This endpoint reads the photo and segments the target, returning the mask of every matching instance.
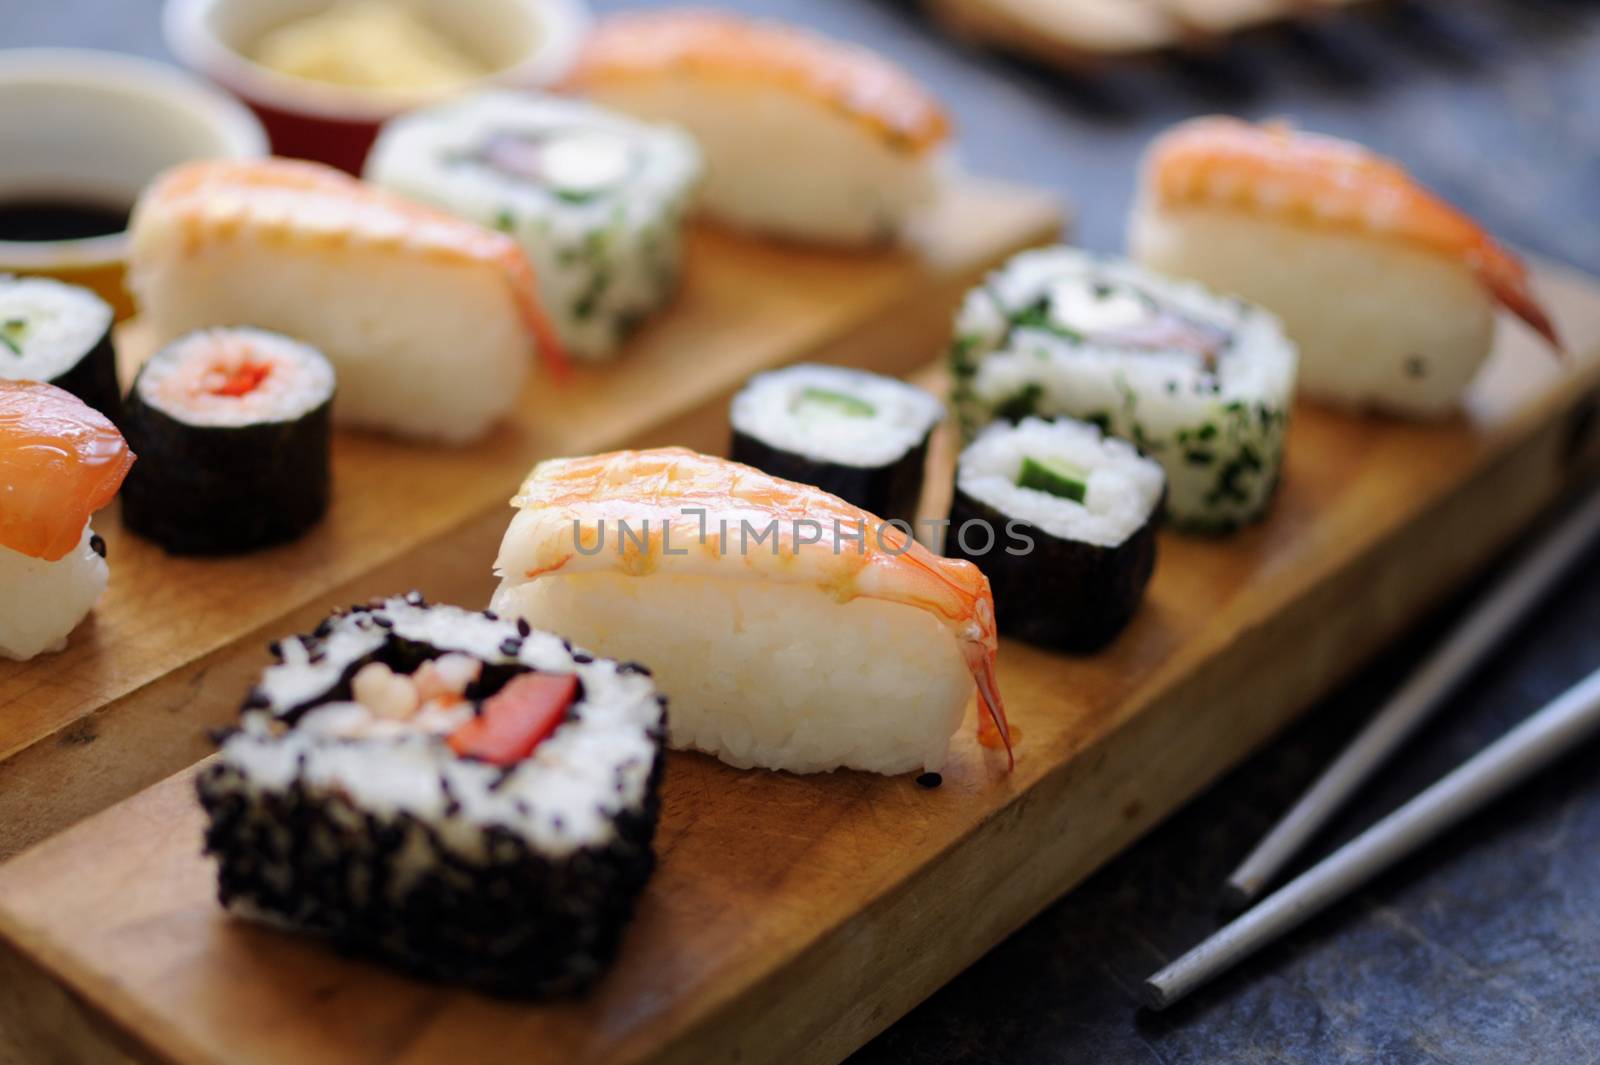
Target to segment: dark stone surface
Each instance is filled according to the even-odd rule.
[[[1438,618],[1255,757],[856,1055],[852,1065],[1030,1063],[1530,1062],[1571,1065],[1600,1060],[1600,745],[1592,744],[1169,1014],[1138,1010],[1137,982],[1218,926],[1216,890],[1229,870],[1439,634]],[[1422,179],[1484,220],[1504,238],[1600,273],[1600,3],[1589,0],[1421,0],[1326,18],[1307,28],[1256,33],[1211,57],[1149,61],[1091,77],[1070,77],[960,48],[927,28],[911,7],[880,0],[743,0],[745,8],[808,23],[885,49],[935,86],[956,111],[970,168],[1056,187],[1080,208],[1079,237],[1092,248],[1117,249],[1137,155],[1155,129],[1200,111],[1295,115],[1305,126],[1357,137],[1406,161]],[[1600,663],[1600,568],[1592,558],[1520,637],[1504,648],[1315,849],[1312,859],[1383,815]],[[7,44],[77,44],[161,54],[155,0],[10,0],[0,40]]]

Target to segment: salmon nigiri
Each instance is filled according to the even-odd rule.
[[[773,477],[753,468],[675,447],[545,461],[536,467],[513,502],[520,509],[505,535],[496,568],[502,579],[492,609],[539,625],[558,622],[564,635],[598,653],[645,662],[671,697],[670,734],[673,745],[707,751],[732,764],[811,773],[845,767],[889,774],[939,768],[976,687],[980,741],[1009,751],[1012,740],[995,680],[996,630],[989,581],[970,563],[936,557],[893,525],[819,489]]]
[[[538,300],[535,272],[521,247],[510,237],[370,185],[319,164],[280,159],[196,161],[167,172],[141,195],[130,224],[129,283],[154,342],[162,345],[199,328],[248,325],[284,333],[320,349],[334,363],[338,379],[337,420],[408,436],[458,442],[474,439],[513,407],[534,348],[555,372],[565,369],[564,351]]]
[[[105,416],[62,389],[38,382],[0,380],[0,587],[6,592],[0,603],[0,657],[24,659],[65,646],[66,637],[95,604],[107,582],[104,542],[92,532],[89,517],[113,499],[135,459],[118,430]]]
[[[1130,222],[1130,248],[1143,265],[1246,298],[1277,314],[1300,350],[1300,391],[1343,406],[1370,407],[1414,417],[1436,417],[1453,411],[1491,349],[1498,306],[1522,319],[1552,346],[1560,347],[1553,324],[1531,289],[1525,265],[1467,216],[1418,184],[1400,165],[1352,142],[1298,130],[1282,122],[1255,124],[1216,115],[1183,123],[1156,139],[1146,156],[1141,193]]]

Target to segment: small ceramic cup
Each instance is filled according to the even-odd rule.
[[[423,20],[446,28],[459,45],[484,61],[491,73],[468,85],[426,90],[376,90],[336,85],[285,75],[248,58],[253,44],[267,31],[330,6],[333,0],[166,0],[164,30],[169,48],[184,64],[241,97],[262,118],[277,154],[318,160],[357,174],[381,124],[390,117],[478,87],[541,88],[557,82],[571,66],[590,21],[582,0],[405,0]]]
[[[21,49],[0,53],[0,201],[78,201],[125,212],[150,180],[169,166],[197,158],[257,156],[266,153],[266,138],[258,121],[236,102],[170,67],[121,54],[71,49]],[[125,317],[132,309],[122,283],[127,234],[120,233],[66,240],[0,240],[0,273],[44,274],[95,289]]]

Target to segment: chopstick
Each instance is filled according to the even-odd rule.
[[[1600,488],[1540,542],[1538,548],[1514,566],[1424,662],[1230,876],[1223,889],[1224,902],[1237,909],[1253,901],[1287,863],[1437,706],[1468,677],[1484,655],[1502,640],[1574,565],[1600,533]]]
[[[1583,741],[1600,728],[1600,674],[1598,670],[1426,790],[1145,982],[1146,1002],[1154,1009],[1163,1009],[1306,920]]]

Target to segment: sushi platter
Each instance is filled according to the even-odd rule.
[[[337,83],[352,40],[425,60],[412,76],[453,86],[349,131],[336,155],[199,154],[148,169],[114,239],[116,283],[137,310],[56,277],[0,275],[0,1059],[192,1064],[495,1061],[830,1063],[849,1053],[1249,752],[1490,560],[1600,460],[1600,282],[1523,259],[1388,158],[1290,123],[1195,117],[1154,138],[1137,177],[1125,257],[1053,244],[1065,221],[1049,196],[968,176],[953,163],[949,112],[887,57],[795,27],[706,10],[651,10],[585,24],[573,11],[545,92],[508,91],[413,12],[340,4],[217,48],[262,77],[312,66]]]
[[[197,849],[205,814],[194,802],[195,768],[160,782],[0,866],[1,1027],[29,1060],[356,1063],[549,1059],[594,1062],[832,1062],[860,1045],[1250,751],[1507,545],[1574,480],[1600,465],[1600,283],[1549,265],[1536,270],[1536,285],[1575,354],[1566,366],[1549,359],[1528,331],[1506,329],[1461,418],[1441,426],[1358,419],[1299,404],[1282,487],[1270,518],[1223,541],[1160,533],[1161,562],[1144,607],[1114,647],[1092,658],[1068,658],[1008,639],[1000,645],[1000,681],[1019,740],[1015,770],[975,742],[970,720],[954,738],[940,788],[928,791],[910,779],[844,771],[818,777],[736,770],[702,754],[673,753],[667,762],[656,870],[614,969],[581,999],[527,1005],[413,980],[370,962],[337,956],[315,941],[229,918],[215,903],[216,875]],[[467,602],[483,602],[492,585],[483,563],[505,518],[447,528],[404,571]],[[261,658],[255,647],[212,654],[213,667],[184,671],[174,690],[236,689]],[[291,606],[274,627],[303,629],[319,608]],[[376,564],[372,587],[394,587],[394,557]],[[936,436],[931,468],[949,467],[952,441]]]
[[[622,368],[581,369],[558,391],[529,389],[515,419],[468,448],[444,450],[353,432],[335,435],[333,513],[310,537],[267,554],[231,559],[174,558],[120,528],[114,511],[95,520],[111,551],[113,585],[102,608],[64,653],[0,669],[0,856],[6,855],[193,762],[211,749],[204,730],[226,724],[236,700],[232,692],[259,664],[267,641],[319,617],[329,606],[414,587],[446,601],[467,602],[488,573],[485,561],[505,523],[506,501],[535,458],[670,441],[716,449],[726,443],[725,401],[752,372],[807,358],[901,374],[925,362],[948,336],[949,316],[963,291],[1012,252],[1053,239],[1063,220],[1054,198],[1026,188],[969,179],[953,187],[925,224],[916,251],[857,255],[766,243],[703,227],[690,236],[684,285],[669,314],[630,344]],[[131,365],[150,348],[136,320],[123,326],[122,356]],[[473,544],[452,573],[452,544]],[[65,778],[78,782],[68,790],[49,784]]]

